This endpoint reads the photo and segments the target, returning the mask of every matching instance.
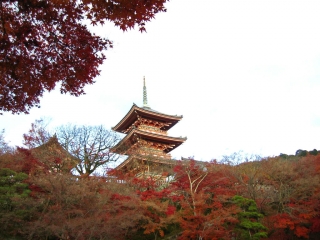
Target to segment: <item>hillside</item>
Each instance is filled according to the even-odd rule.
[[[272,157],[236,165],[222,164],[215,161],[208,163],[191,160],[178,161],[172,171],[170,181],[160,186],[152,176],[145,178],[137,178],[126,175],[117,178],[113,177],[74,176],[69,170],[51,171],[53,164],[49,162],[51,158],[45,157],[45,153],[35,155],[32,151],[25,149],[18,149],[14,151],[7,151],[0,156],[0,239],[7,239],[275,239],[320,239],[320,154],[307,152],[301,155]]]

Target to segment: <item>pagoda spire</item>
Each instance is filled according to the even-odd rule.
[[[145,81],[145,76],[143,79],[143,107],[146,108],[151,108],[148,106],[147,99],[147,91]]]

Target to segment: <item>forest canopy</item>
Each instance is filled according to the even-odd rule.
[[[258,239],[284,240],[319,239],[320,235],[320,155],[318,150],[306,151],[299,149],[295,155],[284,155],[240,162],[234,154],[229,158],[225,157],[222,162],[215,161],[203,162],[190,159],[177,160],[166,173],[166,181],[159,182],[159,177],[155,175],[140,177],[124,172],[108,171],[99,176],[91,174],[75,174],[72,170],[79,162],[62,149],[60,144],[48,144],[52,138],[45,142],[48,136],[38,120],[24,136],[26,148],[10,149],[3,137],[4,132],[0,132],[0,238],[9,239],[179,239],[235,239],[239,240]],[[78,135],[71,134],[69,139]],[[229,159],[237,161],[232,164]],[[82,131],[74,131],[81,135]],[[69,129],[80,130],[76,127]]]

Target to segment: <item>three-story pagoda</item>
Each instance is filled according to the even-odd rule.
[[[115,146],[110,150],[123,155],[128,155],[128,158],[115,169],[125,172],[133,172],[137,177],[156,176],[165,176],[168,168],[174,164],[174,162],[171,158],[170,152],[184,142],[187,138],[168,136],[168,130],[181,120],[183,116],[163,114],[150,108],[147,103],[147,92],[144,78],[143,93],[143,107],[138,107],[135,103],[121,121],[115,126],[112,130],[126,134],[126,136]]]

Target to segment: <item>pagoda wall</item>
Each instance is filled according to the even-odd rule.
[[[130,143],[127,144],[128,148],[125,152],[124,154],[127,155],[137,155],[146,156],[159,157],[167,159],[171,159],[171,155],[165,152],[166,149],[172,148],[172,145],[154,142],[155,141],[150,141],[142,139],[138,139],[134,144],[130,144]]]

